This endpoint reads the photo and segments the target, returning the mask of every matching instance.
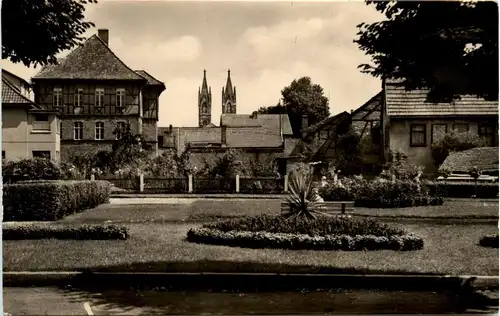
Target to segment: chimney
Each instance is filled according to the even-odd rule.
[[[303,114],[302,116],[301,127],[301,134],[302,138],[304,138],[306,134],[305,130],[308,128],[308,116],[307,114]]]
[[[109,30],[107,29],[99,29],[98,32],[98,36],[108,47],[109,45]]]

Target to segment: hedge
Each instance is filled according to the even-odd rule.
[[[366,219],[362,220],[344,217],[328,216],[320,216],[315,219],[299,218],[291,220],[280,216],[261,215],[252,217],[247,217],[206,224],[198,228],[188,230],[187,240],[193,242],[252,248],[308,249],[313,250],[372,250],[381,249],[404,250],[415,250],[423,248],[423,240],[419,237],[409,234],[403,230],[396,229],[373,219]]]
[[[479,198],[498,198],[499,190],[499,183],[487,183],[463,182],[464,183],[451,182],[453,183],[442,181],[437,182],[433,181],[428,181],[423,184],[429,189],[430,194],[438,194],[443,197],[468,198],[474,195]]]
[[[3,185],[3,191],[4,221],[53,221],[75,213],[80,212],[86,209],[93,208],[104,203],[108,203],[111,191],[111,184],[106,181],[48,181]]]
[[[24,180],[37,180],[41,179],[52,180],[57,180],[62,178],[62,173],[60,168],[51,160],[44,158],[29,158],[16,161],[8,161],[3,164],[2,169],[3,183],[15,183]]]
[[[480,245],[484,247],[498,248],[499,246],[499,235],[497,234],[495,235],[487,235],[481,238],[479,242]]]
[[[443,200],[442,196],[431,190],[424,185],[419,185],[416,181],[406,180],[386,181],[375,180],[369,181],[361,179],[342,179],[342,186],[330,185],[319,188],[319,195],[326,201],[354,201],[356,206],[361,207],[384,208],[392,208],[433,205],[443,205]]]
[[[63,239],[86,240],[126,240],[129,236],[128,232],[125,227],[113,225],[83,225],[77,226],[59,225],[55,225],[44,222],[42,223],[23,223],[19,225],[3,225],[3,239],[8,240],[46,239]]]
[[[190,229],[187,235],[187,240],[191,242],[237,247],[256,248],[272,248],[302,250],[342,250],[346,251],[367,250],[380,250],[384,249],[405,251],[422,249],[424,244],[423,240],[419,237],[410,234],[402,235],[396,235],[388,237],[369,235],[354,235],[356,236],[342,235],[312,236],[305,234],[295,234],[260,232],[240,231],[234,231],[224,232],[220,230],[200,227],[202,228]]]

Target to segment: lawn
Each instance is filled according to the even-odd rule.
[[[127,241],[97,241],[39,240],[3,241],[3,271],[24,271],[87,270],[125,271],[250,272],[329,273],[351,272],[364,273],[402,273],[498,275],[498,249],[480,247],[477,242],[484,235],[498,232],[496,220],[484,224],[464,223],[442,223],[423,222],[416,219],[411,222],[400,222],[396,219],[390,219],[391,225],[402,227],[424,238],[425,245],[423,250],[411,252],[381,251],[353,252],[331,251],[303,251],[260,249],[248,249],[188,243],[185,239],[188,229],[200,225],[204,221],[220,218],[266,213],[271,214],[279,212],[279,200],[215,200],[209,199],[184,203],[157,205],[102,205],[92,210],[66,218],[60,222],[99,223],[110,221],[127,225],[132,236]],[[456,204],[435,207],[429,214],[493,214],[492,208],[460,202]],[[406,214],[417,214],[419,208],[408,208]],[[367,210],[377,214],[390,210]]]

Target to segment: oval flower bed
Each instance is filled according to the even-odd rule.
[[[373,219],[360,220],[346,217],[328,216],[320,216],[312,220],[301,218],[291,220],[278,216],[261,215],[254,217],[248,217],[207,224],[195,229],[190,229],[187,234],[187,240],[191,242],[250,248],[267,248],[325,250],[344,250],[348,251],[361,250],[379,250],[384,249],[405,251],[422,249],[424,244],[421,238],[405,231],[392,228]]]

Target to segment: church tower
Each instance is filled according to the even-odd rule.
[[[199,119],[199,127],[208,126],[211,122],[211,110],[212,100],[211,87],[209,88],[207,84],[206,75],[206,70],[204,70],[203,80],[201,90],[199,88],[198,95]]]
[[[228,70],[228,75],[225,90],[223,86],[222,91],[222,113],[225,114],[236,114],[236,89],[235,87],[233,88],[230,75],[230,70]]]

